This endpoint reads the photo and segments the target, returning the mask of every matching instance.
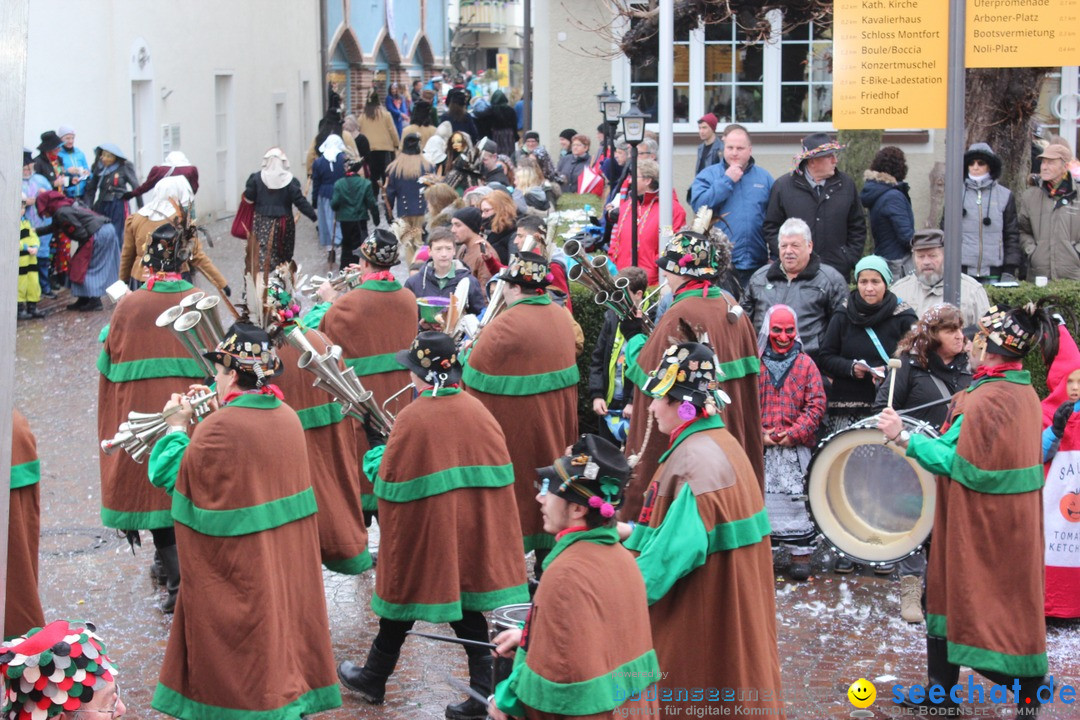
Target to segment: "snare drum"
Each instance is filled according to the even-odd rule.
[[[532,606],[532,603],[520,603],[502,606],[497,608],[492,611],[492,624],[501,630],[510,629],[520,629],[526,620],[529,611]]]
[[[807,483],[807,506],[814,525],[835,550],[851,559],[873,565],[893,563],[915,553],[929,537],[934,517],[935,485],[934,476],[905,455],[903,449],[893,443],[886,443],[882,432],[876,428],[877,416],[872,416],[832,435],[820,443],[810,464]],[[905,431],[935,437],[940,435],[926,422],[902,416]]]

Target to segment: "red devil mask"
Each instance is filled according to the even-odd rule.
[[[769,335],[770,345],[774,352],[781,354],[787,353],[792,347],[797,335],[797,329],[793,313],[785,307],[779,307],[773,311],[770,318]]]

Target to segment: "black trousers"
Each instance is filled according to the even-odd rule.
[[[412,629],[415,621],[398,621],[381,618],[378,633],[373,644],[376,649],[386,654],[397,655],[406,639],[408,631]],[[450,623],[457,637],[480,642],[490,642],[486,617],[479,611],[463,611],[461,620]],[[465,646],[466,653],[470,658],[490,655],[490,650],[476,646]]]
[[[344,270],[348,265],[358,262],[358,248],[368,233],[368,226],[367,221],[340,221],[342,236],[340,263],[340,269]]]

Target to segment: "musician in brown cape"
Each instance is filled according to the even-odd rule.
[[[37,453],[36,440],[25,417],[16,409],[12,409],[12,443],[6,589],[5,598],[4,639],[25,634],[28,630],[45,625],[38,589],[40,518],[40,464]]]
[[[335,344],[341,346],[345,362],[373,395],[380,406],[409,383],[408,371],[395,360],[395,353],[403,347],[407,347],[416,334],[417,320],[416,297],[393,278],[390,269],[399,262],[399,240],[392,232],[376,228],[359,247],[361,284],[337,298],[320,322],[319,327]],[[363,429],[357,427],[357,463],[361,465],[361,497],[365,514],[369,516],[378,509],[371,481],[362,471],[362,459],[369,447]],[[412,394],[400,395],[391,410],[396,411],[409,403]]]
[[[536,469],[561,454],[577,436],[577,386],[579,375],[576,363],[574,333],[568,312],[552,302],[545,289],[551,280],[547,261],[537,253],[523,252],[513,257],[504,272],[506,310],[493,319],[477,339],[465,361],[463,380],[469,392],[480,400],[496,419],[507,438],[514,467],[516,498],[525,552],[536,550],[536,567],[539,576],[542,559],[555,543],[554,538],[543,531],[542,519],[536,511],[533,484]]]
[[[764,490],[764,449],[761,428],[758,383],[759,363],[756,334],[752,324],[735,299],[712,283],[730,264],[730,245],[722,232],[715,228],[707,233],[684,229],[671,241],[665,254],[658,262],[660,273],[674,293],[673,301],[648,338],[643,335],[626,343],[626,377],[640,387],[646,382],[646,372],[657,366],[672,337],[678,337],[680,321],[686,322],[715,348],[720,361],[717,377],[732,402],[722,413],[727,427],[749,457],[760,486]],[[640,510],[646,485],[652,476],[666,443],[661,434],[647,431],[651,422],[648,409],[650,398],[638,392],[633,401],[633,412],[626,445],[627,454],[638,455],[638,462],[627,493],[627,502],[620,512],[621,520],[635,520]]]
[[[177,305],[182,298],[196,291],[192,284],[180,278],[180,269],[191,253],[193,227],[165,223],[154,230],[142,261],[149,274],[144,286],[123,297],[114,309],[111,322],[102,333],[103,346],[96,365],[100,373],[98,393],[98,435],[103,439],[112,437],[131,411],[152,413],[160,409],[161,399],[186,389],[191,382],[206,376],[203,366],[191,357],[169,327],[158,327],[154,321],[165,311]],[[101,517],[104,526],[127,532],[130,543],[139,544],[139,530],[150,530],[155,544],[155,560],[150,577],[167,588],[168,594],[161,608],[166,613],[173,612],[180,581],[180,569],[167,492],[148,483],[146,465],[136,462],[126,453],[117,452],[110,455],[99,452],[102,506]]]
[[[490,715],[499,720],[509,715],[537,720],[574,717],[597,720],[614,716],[658,715],[655,683],[660,677],[660,667],[652,643],[645,587],[632,555],[621,544],[614,519],[615,509],[621,504],[630,469],[619,447],[595,435],[582,435],[568,455],[556,459],[552,466],[538,469],[538,511],[542,516],[545,530],[556,537],[556,545],[546,560],[545,580],[538,587],[523,629],[505,630],[495,638],[499,655],[515,658],[511,675],[498,685]]]
[[[882,412],[878,425],[888,440],[907,447],[906,454],[937,475],[935,514],[926,579],[927,661],[929,686],[940,685],[946,694],[940,703],[908,697],[903,704],[957,714],[959,700],[967,695],[962,685],[954,696],[961,665],[968,666],[997,684],[1003,702],[1011,689],[1020,715],[1033,715],[1054,696],[1052,677],[1044,678],[1048,670],[1044,608],[1045,579],[1042,489],[1044,482],[1041,439],[1042,419],[1040,403],[1021,361],[1036,345],[1044,345],[1047,366],[1056,352],[1057,326],[1041,303],[1015,309],[994,305],[980,319],[970,358],[979,365],[969,388],[956,394],[942,436],[935,438],[904,432],[901,417],[891,408]]]
[[[248,720],[292,720],[341,705],[334,669],[322,577],[315,499],[301,422],[269,380],[281,371],[266,332],[252,325],[237,322],[215,350],[204,355],[215,364],[216,395],[221,406],[199,421],[189,440],[186,431],[193,413],[189,397],[174,394],[166,405],[169,433],[155,444],[149,466],[150,481],[170,493],[184,580],[152,705],[155,710],[186,720],[219,720],[224,717],[242,717]]]
[[[365,470],[374,479],[382,538],[372,609],[380,618],[379,631],[362,667],[347,660],[339,665],[338,674],[343,684],[374,705],[383,702],[386,680],[395,668],[406,634],[417,620],[450,624],[459,638],[482,642],[489,640],[484,612],[506,604],[528,601],[524,559],[518,547],[520,537],[513,486],[514,476],[506,441],[495,419],[476,398],[460,391],[461,371],[452,337],[436,331],[421,332],[408,349],[399,352],[396,359],[408,368],[420,396],[398,415],[386,444],[374,430],[368,430],[373,447],[365,456]],[[485,647],[466,646],[471,687],[485,697],[491,692],[492,656]],[[446,707],[446,719],[457,720],[486,717],[486,704],[472,699]]]
[[[299,321],[301,310],[296,300],[295,265],[290,262],[279,266],[270,272],[265,284],[249,278],[247,297],[249,318],[267,331],[282,363],[282,374],[274,380],[300,418],[307,447],[312,484],[319,510],[317,515],[322,562],[330,570],[344,574],[358,574],[372,567],[361,502],[355,421],[342,413],[342,406],[323,390],[314,386],[315,375],[297,366],[303,350],[300,346],[310,347],[316,355],[325,355],[332,344],[321,331],[305,328]],[[344,370],[344,363],[337,360],[338,370]]]
[[[754,468],[740,444],[726,428],[720,412],[728,398],[721,392],[717,368],[721,363],[711,347],[694,341],[670,346],[642,390],[653,398],[649,407],[661,437],[669,440],[649,487],[639,523],[620,525],[627,548],[634,552],[646,586],[655,649],[665,676],[660,680],[658,699],[662,708],[735,709],[735,714],[766,714],[783,717],[784,702],[778,656],[769,522]]]

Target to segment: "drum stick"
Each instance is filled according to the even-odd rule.
[[[489,700],[465,683],[448,675],[443,679],[449,686],[461,692],[465,693],[473,699],[485,704],[486,709]]]
[[[900,360],[895,358],[890,358],[887,362],[888,367],[892,370],[890,380],[887,407],[891,409],[893,405],[893,400],[896,376],[902,364]]]
[[[454,637],[427,633],[416,631],[408,631],[407,634],[445,642],[494,650],[497,646],[493,643],[465,639]]]

